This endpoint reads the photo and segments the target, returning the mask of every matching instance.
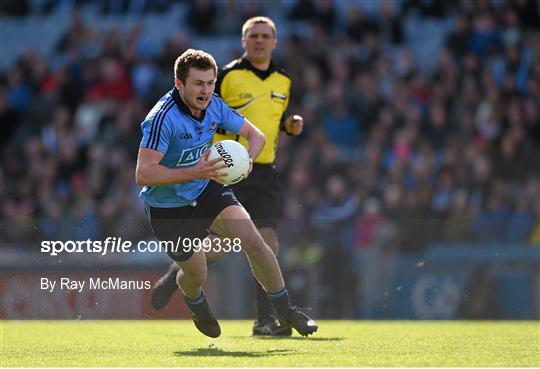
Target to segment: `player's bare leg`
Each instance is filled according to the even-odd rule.
[[[151,301],[152,306],[157,310],[161,310],[167,305],[174,294],[178,289],[177,281],[178,273],[181,273],[180,268],[176,262],[173,262],[169,267],[167,271],[154,285],[152,290]],[[222,249],[217,253],[213,248],[210,252],[205,252],[206,264],[207,266],[223,258],[227,254]],[[220,238],[219,236],[211,234],[207,237],[211,239]]]
[[[210,337],[218,337],[221,333],[220,327],[216,319],[210,309],[203,290],[202,286],[206,280],[207,274],[206,260],[203,252],[200,251],[193,254],[187,261],[177,262],[180,269],[177,274],[177,283],[182,292],[185,301],[196,327],[204,334]]]
[[[177,280],[177,275],[180,270],[180,268],[175,261],[168,268],[166,273],[157,280],[154,284],[152,291],[151,299],[151,303],[154,309],[159,310],[163,309],[169,302],[171,298],[178,289]]]
[[[252,335],[257,336],[261,335],[268,336],[289,336],[293,333],[290,327],[281,327],[276,320],[276,314],[266,292],[257,279],[255,279],[256,309],[256,318],[252,330]],[[269,227],[260,227],[258,229],[263,239],[272,250],[275,256],[277,257],[279,246],[277,235],[274,229]]]
[[[177,275],[177,283],[184,295],[190,299],[196,299],[200,294],[202,285],[204,284],[207,278],[207,270],[205,257],[203,252],[196,252],[186,261],[176,263],[182,269]]]
[[[254,278],[256,293],[256,300],[257,318],[254,323],[252,330],[253,335],[257,336],[261,335],[268,336],[289,336],[293,333],[290,327],[281,327],[276,320],[276,314],[266,292],[258,280]],[[257,228],[263,239],[272,250],[277,257],[278,243],[278,239],[274,229],[267,227]],[[204,253],[207,260],[207,266],[223,258],[227,254],[221,248],[219,252],[214,249]],[[223,236],[219,236],[227,233],[222,224],[216,222],[211,226],[209,238],[224,238]],[[170,296],[175,291],[170,292]],[[162,292],[161,296],[165,295]]]
[[[264,335],[265,336],[289,336],[293,333],[290,327],[281,327],[276,320],[276,314],[266,292],[258,280],[254,278],[256,298],[256,306],[257,316],[252,329],[252,334],[256,336]],[[278,246],[278,239],[275,230],[268,227],[257,228],[265,243],[272,249],[273,253],[277,256]],[[226,253],[222,249],[218,252],[213,249],[205,254],[208,266],[224,257]],[[224,238],[220,235],[226,234],[226,230],[216,221],[210,230],[211,232],[210,238]]]
[[[289,298],[277,260],[271,248],[266,244],[250,218],[248,213],[242,206],[232,205],[224,209],[215,220],[213,224],[219,225],[225,236],[233,238],[234,237],[240,238],[242,248],[249,260],[253,273],[263,286],[267,293],[270,300],[276,311],[280,324],[284,327],[293,327],[302,335],[306,336],[315,332],[318,327],[314,321],[296,308],[291,306]]]
[[[272,250],[276,256],[279,248],[278,239],[275,230],[271,228],[267,227],[261,227],[263,228],[258,228],[258,230],[261,235],[263,239]]]
[[[240,238],[242,250],[247,254],[253,273],[265,288],[265,290],[271,292],[278,291],[284,288],[284,283],[279,266],[274,254],[269,246],[265,243],[260,234],[251,220],[246,210],[241,206],[229,206],[220,213],[214,222],[220,225],[226,237],[235,238]]]

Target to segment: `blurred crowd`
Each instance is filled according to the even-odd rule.
[[[281,36],[279,20],[276,60],[294,80],[290,111],[305,116],[305,133],[300,138],[282,137],[277,163],[283,186],[282,244],[295,246],[288,255],[292,263],[320,258],[318,249],[331,247],[336,258],[347,261],[354,250],[368,250],[378,243],[404,251],[420,251],[433,242],[498,243],[510,245],[540,244],[540,14],[537,1],[379,1],[375,14],[367,14],[360,4],[346,2],[346,12],[338,12],[334,1],[300,0],[283,7],[270,2],[189,1],[186,20],[191,32],[171,31],[171,37],[162,44],[151,43],[144,27],[100,29],[98,24],[87,24],[83,12],[73,11],[69,27],[48,56],[29,49],[0,77],[0,119],[1,125],[0,208],[2,240],[12,244],[27,244],[36,239],[99,239],[112,234],[134,239],[149,236],[150,232],[133,177],[142,120],[152,104],[173,86],[172,69],[175,58],[191,45],[193,36],[239,36],[243,20],[270,9],[291,26],[288,34]],[[453,25],[441,50],[432,54],[434,68],[424,69],[407,46],[415,41],[408,38],[403,20],[412,14],[422,19],[451,20]],[[94,1],[100,12],[144,12],[149,2],[140,2],[135,10],[128,6],[110,8],[118,2]],[[159,1],[155,12],[164,12],[173,2]],[[241,56],[241,49],[231,49],[230,58]],[[39,11],[54,11],[54,2]]]
[[[441,51],[431,56],[436,60],[434,69],[428,72],[420,68],[408,48],[389,48],[405,41],[400,19],[414,7],[414,2],[407,3],[400,11],[387,2],[380,3],[378,20],[366,18],[359,7],[351,6],[344,29],[337,31],[331,9],[321,8],[317,16],[312,17],[311,32],[306,38],[292,37],[285,41],[283,61],[296,84],[292,110],[300,111],[306,119],[308,132],[299,144],[288,140],[282,145],[278,163],[285,178],[286,193],[284,215],[290,228],[289,234],[327,236],[330,243],[361,249],[371,247],[379,230],[390,224],[397,227],[395,243],[402,250],[422,250],[433,241],[449,241],[518,244],[540,244],[540,24],[538,2],[517,1],[499,2],[497,7],[486,1],[463,1],[460,5],[424,10],[438,17],[453,17],[454,25]]]

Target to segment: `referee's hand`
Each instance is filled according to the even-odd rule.
[[[285,130],[288,134],[296,136],[301,134],[303,129],[304,121],[302,116],[298,115],[292,115],[287,118],[285,122]]]

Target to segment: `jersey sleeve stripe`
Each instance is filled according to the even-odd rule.
[[[175,105],[174,100],[171,100],[171,102],[163,112],[159,119],[159,127],[157,131],[157,133],[154,137],[154,139],[158,138],[157,139],[155,143],[156,144],[152,143],[154,150],[158,150],[160,138],[162,126],[166,116],[169,110]]]
[[[159,118],[168,105],[170,105],[172,101],[172,99],[167,101],[160,107],[160,108],[158,112],[154,115],[152,122],[150,134],[149,136],[145,147],[148,148],[153,148],[153,143],[155,140],[155,135],[157,130],[158,122]]]
[[[167,100],[166,102],[162,104],[162,105],[152,119],[150,134],[149,136],[146,144],[145,147],[148,148],[151,146],[150,144],[155,132],[155,128],[156,126],[155,122],[157,117],[161,112],[164,108],[167,103]]]

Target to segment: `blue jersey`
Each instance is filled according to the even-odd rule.
[[[146,117],[141,126],[143,136],[140,144],[140,148],[148,148],[165,153],[159,164],[169,168],[185,168],[195,165],[209,148],[213,137],[218,128],[237,133],[243,125],[244,118],[231,108],[217,95],[213,95],[207,108],[202,114],[201,118],[194,118],[186,104],[182,101],[176,87],[159,100]],[[145,186],[140,193],[146,203],[153,207],[166,208],[186,206],[193,203],[209,183],[207,179],[197,179],[176,184],[156,186]]]

